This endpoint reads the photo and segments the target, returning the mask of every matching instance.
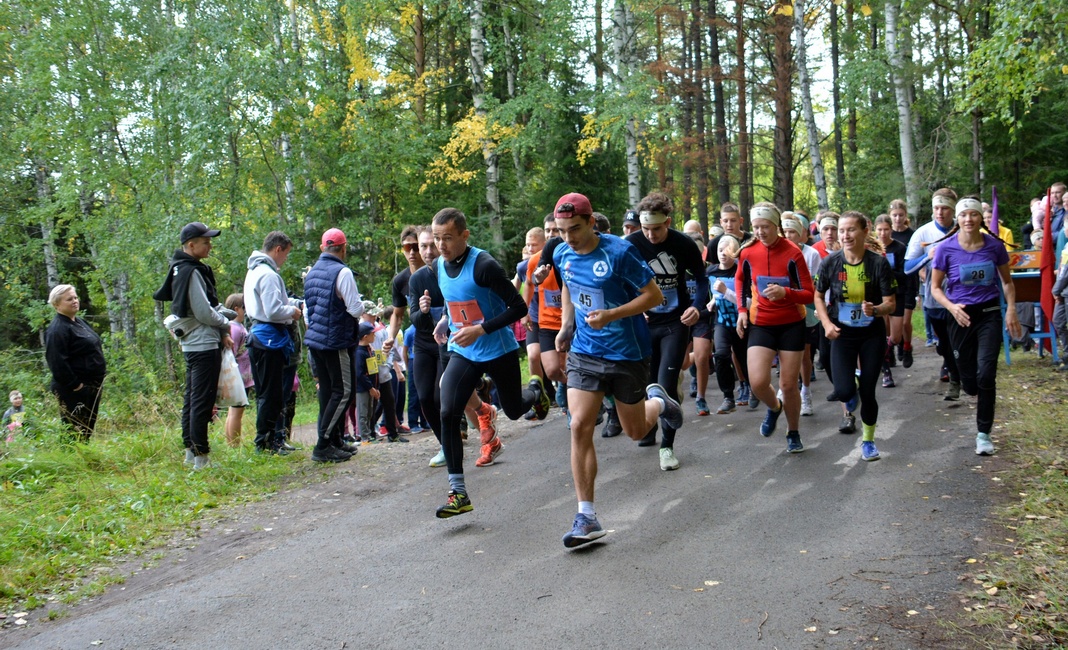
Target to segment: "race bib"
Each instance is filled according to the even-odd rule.
[[[544,289],[543,291],[545,302],[545,306],[558,309],[562,308],[562,298],[560,290],[554,290]]]
[[[454,329],[458,329],[483,323],[485,319],[481,310],[476,300],[469,300],[465,301],[451,301],[447,303],[451,324]]]
[[[895,254],[893,253],[886,253],[885,257],[889,264],[892,268],[895,266]]]
[[[789,277],[769,276],[756,276],[758,291],[762,295],[769,285],[775,284],[787,288],[789,287]]]
[[[604,309],[604,294],[601,289],[593,288],[577,284],[571,284],[569,288],[572,303],[578,311],[585,314],[592,311]]]
[[[982,262],[965,264],[961,264],[959,268],[961,283],[965,286],[989,286],[993,284],[996,272],[993,262]]]
[[[678,290],[675,286],[671,288],[662,288],[663,298],[661,304],[649,311],[654,313],[669,313],[675,310],[679,306],[678,295]]]
[[[379,366],[379,361],[376,352],[375,354],[369,355],[367,359],[367,371],[369,376],[372,376],[378,374]]]
[[[852,327],[865,327],[874,321],[874,316],[866,316],[863,311],[861,303],[840,303],[838,307],[838,320],[842,325]]]
[[[697,285],[697,281],[689,278],[686,282],[687,290],[692,302],[696,295]]]

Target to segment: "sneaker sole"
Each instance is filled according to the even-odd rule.
[[[663,471],[673,471],[679,469],[680,466],[677,464],[673,466],[664,466],[662,463],[659,468]]]
[[[868,462],[876,461],[880,459],[882,457],[878,455],[870,457],[866,457],[862,456],[862,460]]]
[[[480,457],[475,463],[477,467],[486,467],[495,464],[495,459],[504,451],[504,447],[503,442],[498,450],[490,456],[488,462],[482,463],[482,459]]]
[[[473,511],[473,505],[462,506],[458,511],[444,511],[439,509],[436,513],[436,517],[442,519],[446,519]]]
[[[587,544],[603,537],[607,534],[607,531],[602,530],[593,532],[585,536],[564,537],[563,543],[566,548],[575,548]]]

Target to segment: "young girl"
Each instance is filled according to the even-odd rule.
[[[1016,312],[1014,284],[1010,276],[1008,255],[1003,242],[991,235],[982,233],[982,206],[976,198],[967,197],[956,203],[956,223],[935,251],[932,264],[931,295],[948,311],[947,330],[964,392],[969,395],[978,395],[976,451],[977,455],[992,455],[996,450],[990,438],[995,410],[997,358],[1000,351],[1003,326],[1014,337],[1021,336],[1021,328]],[[997,282],[999,277],[1006,306],[1003,322]]]
[[[891,267],[898,285],[894,312],[886,317],[889,326],[888,351],[883,364],[883,377],[882,384],[885,389],[896,386],[891,369],[895,346],[902,342],[907,294],[911,285],[904,271],[904,262],[906,246],[893,238],[892,219],[887,215],[881,215],[875,219],[875,234],[883,248],[885,256]],[[911,355],[911,344],[909,350]]]
[[[881,457],[873,441],[879,408],[875,396],[880,366],[884,363],[887,352],[886,326],[882,317],[895,312],[897,283],[889,264],[879,251],[868,250],[870,227],[867,217],[858,212],[845,212],[840,219],[838,235],[842,248],[822,261],[816,281],[815,307],[826,336],[830,343],[830,362],[835,380],[835,391],[840,401],[846,404],[848,427],[844,426],[838,430],[848,433],[855,431],[854,413],[859,399],[862,409],[860,413],[863,429],[861,456],[864,461],[875,461]],[[860,382],[854,376],[859,364]],[[829,292],[829,301],[824,297]]]
[[[230,332],[233,343],[233,351],[248,395],[254,384],[248,351],[245,344],[248,334],[243,324],[246,312],[242,293],[236,293],[228,296],[225,302],[226,307],[235,311],[237,315],[230,323]],[[229,407],[225,425],[225,433],[228,445],[232,447],[237,447],[241,446],[242,423],[245,406]]]
[[[726,414],[734,411],[736,407],[734,396],[735,384],[735,366],[731,357],[737,359],[737,374],[741,381],[741,393],[738,400],[748,403],[750,387],[747,380],[746,355],[746,339],[740,336],[736,329],[738,312],[733,280],[737,267],[736,260],[740,246],[739,240],[729,234],[720,237],[717,253],[719,264],[708,271],[712,299],[707,306],[712,315],[714,350],[713,356],[717,383],[724,397],[716,414]]]

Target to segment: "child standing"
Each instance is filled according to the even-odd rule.
[[[372,346],[375,339],[374,325],[365,321],[359,324],[358,331],[358,344],[356,356],[355,402],[359,427],[359,434],[363,444],[369,444],[375,440],[374,421],[375,401],[379,400],[380,394],[378,389],[379,379],[379,358]]]
[[[6,442],[13,442],[15,432],[22,428],[25,415],[23,403],[23,397],[20,391],[14,389],[9,395],[9,400],[12,406],[4,412],[2,419],[3,427],[7,429],[7,433],[5,437]]]

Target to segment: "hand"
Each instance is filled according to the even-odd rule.
[[[769,300],[774,301],[778,301],[784,299],[786,295],[786,289],[780,285],[776,284],[769,284],[762,293],[763,296]]]
[[[373,399],[377,400],[380,399],[380,391],[377,389],[372,387],[369,391],[369,393]]]
[[[1022,328],[1017,315],[1014,309],[1006,310],[1005,325],[1010,334],[1013,339],[1018,339],[1022,338],[1023,334]]]
[[[534,332],[534,324],[532,320],[528,316],[524,316],[521,320],[521,323],[527,332]]]
[[[699,312],[696,307],[691,306],[685,310],[680,319],[681,323],[687,326],[691,326],[699,320],[700,316]]]
[[[586,323],[595,330],[600,330],[611,322],[611,318],[606,310],[592,310],[585,316]]]
[[[430,313],[431,302],[431,298],[428,290],[425,290],[423,296],[420,297],[418,305],[420,312],[425,313]]]
[[[84,383],[79,383],[79,384],[74,390],[74,392],[78,392],[82,390],[84,387]]]
[[[303,312],[301,308],[299,307],[295,307],[295,313],[293,317],[294,322],[295,321],[300,320],[303,316]]]
[[[965,309],[964,304],[954,304],[948,310],[961,327],[970,327],[970,318]],[[1012,313],[1014,319],[1016,316],[1014,310]],[[1006,320],[1006,324],[1008,324],[1009,320],[1007,316]]]
[[[713,285],[713,290],[719,293],[725,293],[727,289],[725,282],[721,280],[717,280]]]
[[[388,339],[383,342],[383,351],[385,354],[389,354],[394,344],[394,340]]]
[[[233,349],[233,341],[230,335],[227,334],[223,336],[222,341],[224,348],[229,348]]]
[[[434,339],[439,345],[443,345],[448,342],[449,327],[448,322],[444,317],[437,324],[433,332]]]
[[[863,301],[861,307],[862,305],[862,311],[865,316],[871,317],[875,316],[875,307],[872,302]]]
[[[825,335],[828,340],[833,340],[838,339],[841,331],[839,327],[835,326],[832,322],[829,321],[824,324]]]
[[[457,345],[461,347],[467,347],[471,345],[481,336],[486,333],[481,325],[474,325],[461,328],[453,334],[452,341]]]
[[[744,311],[740,311],[738,317],[736,328],[737,333],[740,338],[745,338],[745,331],[748,326],[748,313]]]
[[[570,348],[571,336],[569,332],[562,330],[560,330],[555,340],[555,347],[558,352],[563,353],[567,352]]]
[[[532,280],[535,285],[540,285],[546,278],[551,271],[551,266],[543,264],[538,266],[532,274]]]

